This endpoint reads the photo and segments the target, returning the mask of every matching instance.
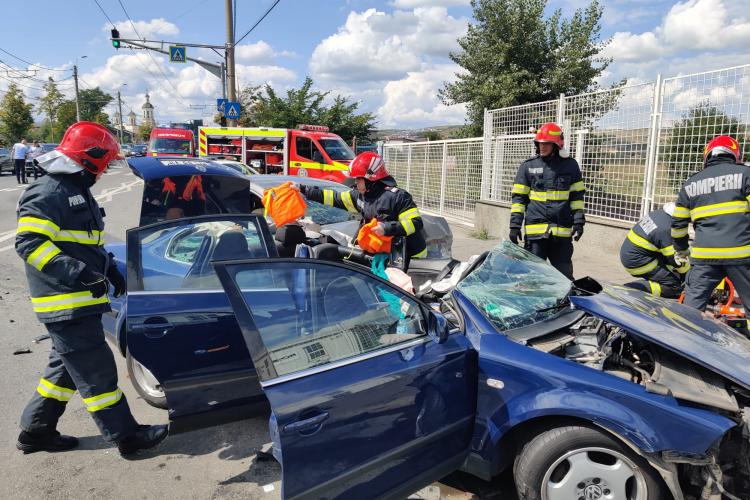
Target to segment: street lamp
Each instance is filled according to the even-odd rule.
[[[84,55],[76,58],[76,62],[73,67],[73,74],[75,91],[76,113],[76,117],[77,121],[80,121],[80,114],[79,97],[78,76],[78,72],[77,67],[78,59],[84,59],[88,56]]]

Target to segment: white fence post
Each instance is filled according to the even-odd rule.
[[[481,183],[481,199],[489,199],[490,189],[490,178],[493,165],[491,150],[492,140],[493,135],[491,114],[485,107],[484,112],[483,137]]]
[[[406,185],[406,190],[410,192],[410,184],[412,165],[412,148],[407,145],[407,162]]]
[[[651,121],[647,147],[647,158],[644,187],[643,196],[643,202],[641,208],[641,217],[647,215],[651,209],[654,202],[654,196],[656,180],[656,169],[658,145],[660,138],[660,124],[663,86],[662,81],[662,75],[658,73],[654,89],[654,95],[652,105]]]
[[[439,214],[442,215],[444,214],[445,197],[447,186],[446,187],[447,173],[447,142],[443,142],[442,155],[441,182],[440,198],[439,205]]]
[[[556,117],[556,121],[562,128],[565,117],[565,93],[560,93],[557,109]]]

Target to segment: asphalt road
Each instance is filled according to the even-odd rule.
[[[14,252],[15,208],[24,186],[18,186],[14,177],[3,175],[0,179],[0,322],[3,334],[0,338],[0,458],[0,498],[213,498],[276,499],[280,497],[280,467],[273,461],[257,461],[255,451],[270,448],[265,416],[172,436],[156,449],[139,455],[137,460],[127,461],[122,459],[115,448],[101,439],[98,430],[77,395],[71,400],[58,428],[62,433],[78,436],[82,444],[76,450],[59,454],[39,453],[24,455],[15,449],[20,414],[36,386],[48,356],[49,340],[34,343],[33,338],[45,333],[44,327],[38,323],[31,308],[22,262]],[[128,171],[114,170],[104,175],[92,191],[106,212],[107,241],[123,241],[126,228],[136,226],[140,204],[141,182]],[[128,379],[124,361],[116,352],[121,389],[125,392],[136,419],[142,423],[167,423],[167,412],[151,407],[139,398]],[[412,497],[426,499],[469,499],[473,494],[435,483]],[[484,484],[474,485],[471,479],[458,475],[449,480],[467,490],[481,488],[485,499],[502,497],[496,487]],[[32,353],[17,355],[11,354],[19,348],[30,348]],[[493,242],[481,241],[482,246],[492,246]]]
[[[36,386],[47,359],[49,339],[34,344],[33,339],[46,331],[32,313],[22,262],[14,252],[15,208],[23,187],[17,185],[14,177],[3,175],[0,179],[0,323],[3,327],[0,339],[0,472],[0,498],[226,498],[279,499],[280,468],[274,461],[257,461],[256,451],[270,448],[265,416],[169,437],[156,450],[141,453],[135,461],[124,461],[112,446],[102,440],[95,425],[77,395],[71,400],[59,426],[61,432],[79,437],[82,445],[76,450],[58,454],[39,453],[24,455],[15,449],[20,413]],[[125,229],[136,226],[140,206],[141,182],[128,171],[115,170],[104,175],[93,191],[106,213],[107,241],[124,241]],[[509,479],[490,485],[461,474],[456,474],[415,494],[411,498],[452,500],[473,498],[514,499]],[[611,281],[621,281],[626,276],[609,256],[599,255],[583,246],[576,246],[575,266],[584,272]],[[167,423],[167,413],[150,406],[138,397],[128,378],[123,359],[115,353],[122,388],[138,421],[142,423]],[[454,256],[462,259],[493,247],[498,241],[473,239],[469,229],[454,227]],[[11,354],[19,348],[30,348],[32,353],[17,355]]]

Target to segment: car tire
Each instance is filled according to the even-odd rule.
[[[606,498],[632,500],[659,500],[663,498],[662,480],[648,462],[615,438],[598,429],[580,426],[567,426],[546,431],[536,436],[524,446],[514,465],[514,476],[519,500],[566,500]]]
[[[134,358],[128,349],[126,353],[126,364],[129,377],[137,393],[150,405],[162,409],[168,409],[166,397],[158,381],[149,370]]]

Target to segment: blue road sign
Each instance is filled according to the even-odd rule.
[[[236,119],[240,118],[241,106],[239,102],[226,102],[224,116],[229,119]]]
[[[169,48],[170,62],[185,63],[186,61],[186,47],[180,46],[170,45]]]
[[[228,101],[228,99],[224,98],[218,98],[216,99],[217,105],[217,111],[223,115],[225,110],[225,107]]]

